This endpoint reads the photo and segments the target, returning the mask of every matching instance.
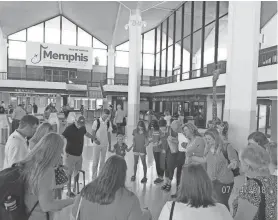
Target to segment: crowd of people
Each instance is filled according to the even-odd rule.
[[[0,201],[0,219],[13,215],[18,209],[22,208],[24,214],[31,220],[75,219],[84,220],[95,219],[148,220],[152,219],[151,211],[147,208],[141,208],[138,196],[125,187],[127,176],[127,166],[125,158],[127,152],[133,151],[134,159],[133,174],[130,181],[135,181],[137,177],[137,169],[140,157],[143,167],[142,185],[147,182],[147,166],[146,159],[148,146],[152,148],[157,174],[154,184],[160,185],[161,191],[170,192],[173,185],[174,174],[176,169],[177,188],[170,201],[166,203],[160,213],[159,220],[205,219],[212,220],[230,219],[241,220],[272,220],[277,219],[277,143],[269,141],[262,132],[254,132],[247,137],[249,145],[238,146],[239,153],[228,140],[228,123],[218,123],[217,127],[211,127],[202,135],[193,123],[184,123],[184,117],[178,117],[172,121],[167,110],[165,117],[153,117],[147,127],[145,121],[139,121],[133,132],[133,141],[131,146],[125,144],[123,127],[124,115],[120,107],[113,116],[108,109],[104,109],[101,117],[93,122],[91,133],[87,132],[84,115],[77,117],[73,124],[69,124],[60,136],[50,123],[46,122],[39,125],[39,121],[34,115],[25,115],[18,121],[18,127],[9,137],[5,147],[4,170],[0,174]],[[79,192],[79,174],[82,168],[82,159],[84,135],[92,140],[93,154],[92,180]],[[117,127],[117,143],[112,146],[111,136],[115,123]],[[115,153],[105,163],[107,151]],[[66,198],[61,195],[65,184],[67,187]],[[22,177],[19,181],[11,178],[18,176]],[[18,192],[22,184],[23,195]],[[74,180],[74,188],[72,189],[72,176]],[[14,188],[15,182],[19,187]],[[15,217],[11,219],[21,219]]]

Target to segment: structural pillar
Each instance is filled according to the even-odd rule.
[[[228,27],[228,50],[225,95],[225,103],[224,120],[229,123],[229,139],[236,149],[240,150],[243,147],[247,145],[247,138],[250,133],[256,130],[256,113],[257,91],[258,65],[259,44],[260,26],[260,16],[261,2],[250,2],[244,1],[242,2],[236,1],[229,2]]]
[[[271,141],[277,142],[277,98],[272,100],[271,111],[271,137]]]
[[[7,41],[2,32],[1,27],[0,28],[0,79],[3,79],[4,73],[7,73]]]
[[[111,46],[110,44],[108,51],[108,61],[107,78],[107,84],[110,85],[114,85],[115,71],[115,49],[112,44]]]
[[[129,28],[129,67],[128,90],[128,111],[127,130],[128,142],[130,143],[132,140],[132,131],[135,129],[139,119],[140,103],[140,88],[141,66],[141,38],[143,22],[142,21],[140,9],[136,9],[131,11],[129,22],[127,26],[125,26]]]

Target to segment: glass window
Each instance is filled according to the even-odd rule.
[[[227,55],[228,31],[228,15],[227,15],[220,19],[219,20],[219,36],[218,41],[219,39],[218,46],[218,61],[226,60],[227,59]]]
[[[107,49],[107,46],[98,40],[99,39],[93,38],[93,48],[103,49]]]
[[[181,29],[182,19],[182,7],[180,7],[176,12],[176,26],[175,41],[177,42],[181,40],[181,31],[182,27]]]
[[[129,66],[129,52],[117,51],[116,50],[115,66],[118,67],[123,67],[128,68]]]
[[[43,23],[39,24],[35,26],[33,26],[29,28],[28,27],[27,35],[27,39],[28,41],[37,42],[43,42]]]
[[[80,28],[78,26],[78,46],[87,47],[92,47],[92,36]]]
[[[157,42],[156,49],[157,53],[160,52],[160,44],[161,32],[160,28],[157,28]]]
[[[71,45],[75,46],[76,44],[76,25],[71,22],[67,19],[63,17],[62,18],[62,44],[65,45]]]
[[[188,38],[184,38],[183,43],[184,47],[183,54],[183,73],[188,72],[190,69],[190,47],[189,49],[190,45],[190,42],[191,36],[186,37]]]
[[[229,1],[225,2],[227,1],[220,1],[219,16],[220,17],[227,13],[228,13]]]
[[[173,37],[174,23],[174,15],[172,14],[169,18],[169,26],[168,39],[169,37],[168,42],[168,46],[174,45],[173,44],[173,39],[172,41]]]
[[[180,60],[181,62],[180,58],[181,60],[181,49],[180,42],[177,42],[175,45],[175,51],[174,64],[174,68],[179,67],[181,63]]]
[[[45,43],[60,44],[60,16],[57,17],[52,19],[45,22]]]
[[[184,38],[188,36],[190,34],[191,30],[191,14],[192,14],[191,10],[191,6],[192,2],[190,1],[188,2],[186,2],[184,6],[184,13],[185,11],[184,18]]]
[[[195,31],[201,28],[202,26],[202,10],[203,2],[199,1],[194,1],[194,26],[193,31]]]
[[[21,31],[16,33],[9,36],[8,37],[9,40],[15,40],[22,41],[26,41],[26,29],[25,29]]]
[[[196,32],[193,35],[193,51],[192,51],[194,55],[193,58],[192,65],[193,63],[192,68],[193,70],[200,69],[201,67],[201,35],[202,31],[200,30]]]
[[[208,63],[209,64],[214,62],[214,56],[215,38],[215,22],[205,27],[205,35],[204,52],[204,67],[206,67]]]
[[[166,50],[163,50],[162,53],[161,64],[162,62],[161,69],[164,70],[165,70],[166,66]]]
[[[207,1],[206,4],[206,14],[205,18],[206,16],[205,23],[207,24],[215,20],[216,16],[216,1]]]
[[[173,46],[170,46],[168,49],[168,59],[167,63],[168,67],[167,66],[168,70],[168,71],[172,71],[172,67],[173,63],[172,65],[173,61]]]
[[[153,55],[154,51],[154,44],[155,30],[152,30],[144,34],[144,53],[152,53]]]
[[[166,21],[162,23],[162,50],[166,48],[166,43],[167,33],[166,35],[167,31],[166,33],[167,25]]]
[[[156,56],[156,73],[157,71],[156,76],[159,76],[160,70],[160,53],[157,53]]]
[[[129,41],[126,42],[116,47],[116,50],[121,51],[129,51]]]
[[[9,59],[15,59],[26,60],[26,42],[14,41],[10,40],[9,43]]]
[[[143,54],[144,69],[148,69],[153,70],[154,68],[154,55],[150,54]]]
[[[107,66],[107,50],[99,49],[93,49],[93,65]]]

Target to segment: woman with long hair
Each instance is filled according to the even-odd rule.
[[[186,219],[195,220],[203,219],[210,220],[233,220],[227,208],[223,205],[214,201],[213,196],[213,189],[211,181],[203,167],[199,164],[192,164],[184,167],[182,172],[181,181],[178,192],[178,196],[175,202],[167,202],[164,206],[160,214],[159,220],[166,220],[171,219],[170,217],[172,214],[172,219],[178,220],[182,220]]]
[[[141,183],[146,183],[147,181],[147,170],[146,157],[147,153],[146,148],[148,145],[149,144],[147,131],[146,129],[145,122],[143,121],[139,121],[137,125],[137,127],[133,132],[133,144],[132,144],[134,155],[134,174],[131,178],[131,181],[135,181],[137,172],[137,168],[139,160],[139,156],[140,156],[143,167],[144,175],[143,180],[142,178]]]
[[[90,183],[81,191],[81,195],[76,198],[72,211],[73,217],[80,220],[85,220],[98,219],[112,220],[116,219],[121,220],[147,220],[151,219],[151,213],[147,210],[142,210],[140,206],[139,200],[136,195],[130,191],[126,189],[125,185],[126,177],[127,166],[125,161],[123,157],[116,155],[109,158],[98,176],[95,180]]]
[[[266,150],[256,144],[250,144],[242,150],[240,154],[241,169],[244,171],[246,179],[245,183],[240,190],[237,198],[233,202],[233,212],[234,220],[277,220],[277,176],[269,173],[269,166],[271,162],[270,156]]]
[[[47,215],[49,215],[49,220],[53,219],[53,212],[58,211],[69,205],[73,203],[73,199],[59,200],[55,200],[53,194],[53,186],[55,179],[54,168],[59,163],[63,150],[65,143],[63,137],[56,133],[49,133],[42,138],[35,146],[26,159],[20,162],[20,164],[22,167],[22,172],[26,187],[25,192],[25,202],[28,212],[34,207],[37,202],[39,202],[30,216],[29,220],[45,220]]]
[[[39,126],[36,131],[32,138],[30,139],[29,144],[29,149],[32,150],[37,143],[41,140],[43,136],[51,132],[52,132],[52,127],[50,123],[46,122],[45,122],[40,125]]]
[[[225,205],[229,208],[228,202],[234,183],[234,177],[233,173],[229,167],[228,169],[228,163],[227,159],[223,156],[223,143],[220,136],[218,131],[214,128],[210,128],[204,133],[207,144],[207,148],[204,157],[196,156],[191,157],[192,161],[202,163],[207,162],[207,172],[210,178],[213,183],[214,190],[217,201]]]

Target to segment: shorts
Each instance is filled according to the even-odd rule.
[[[64,164],[68,169],[69,176],[70,174],[71,176],[74,172],[74,176],[76,176],[82,168],[82,161],[83,163],[82,154],[81,156],[77,156],[71,155],[67,153],[66,154],[64,160]]]
[[[146,154],[147,153],[134,152],[133,152],[135,156],[145,156]]]

